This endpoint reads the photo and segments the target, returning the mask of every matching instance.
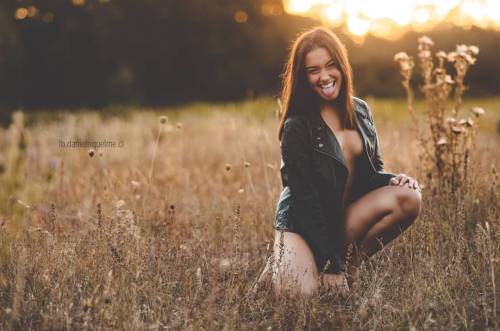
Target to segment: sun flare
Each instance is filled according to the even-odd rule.
[[[474,26],[486,29],[500,30],[500,0],[404,0],[397,1],[389,0],[284,0],[284,8],[290,14],[306,16],[319,19],[326,25],[333,27],[343,27],[355,38],[362,38],[368,34],[388,39],[396,39],[409,30],[422,31],[428,30],[440,23],[447,23],[466,28]]]

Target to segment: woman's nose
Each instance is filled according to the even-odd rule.
[[[329,76],[327,70],[323,70],[325,69],[321,70],[320,80],[324,82],[328,81],[330,77]]]

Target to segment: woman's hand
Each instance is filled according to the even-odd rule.
[[[321,274],[320,279],[320,284],[325,287],[329,289],[332,289],[339,292],[343,297],[347,297],[349,290],[349,288],[346,277],[344,273],[341,273],[337,274]]]
[[[407,174],[400,174],[395,177],[391,178],[390,182],[389,180],[389,185],[396,186],[403,186],[408,183],[408,187],[417,190],[419,193],[421,190],[417,181],[411,177],[406,175]]]

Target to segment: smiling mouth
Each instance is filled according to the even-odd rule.
[[[336,84],[336,80],[334,80],[327,84],[321,85],[320,86],[322,91],[325,95],[329,96],[333,94],[334,88]]]

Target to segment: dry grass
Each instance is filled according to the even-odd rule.
[[[20,118],[11,129],[0,131],[0,162],[3,170],[0,180],[0,329],[120,329],[135,330],[188,329],[418,329],[494,329],[498,327],[498,300],[495,293],[499,276],[499,216],[498,181],[490,169],[500,158],[498,136],[490,130],[480,132],[469,170],[474,179],[467,188],[465,203],[457,206],[455,195],[434,196],[423,190],[423,212],[412,228],[362,267],[362,286],[345,300],[329,292],[310,298],[274,297],[268,283],[253,294],[250,290],[265,262],[273,236],[272,226],[276,202],[281,188],[279,173],[279,148],[276,137],[275,105],[270,99],[224,106],[199,105],[168,112],[168,122],[160,124],[158,112],[133,110],[122,116],[102,116],[96,113],[60,114],[57,121],[29,118],[27,128]],[[411,135],[404,103],[371,99],[387,169],[419,177],[417,143]],[[57,142],[75,137],[124,141],[124,148],[97,149],[92,158],[87,149],[63,149]],[[488,111],[485,122],[498,120],[500,101],[495,99],[479,102]]]

